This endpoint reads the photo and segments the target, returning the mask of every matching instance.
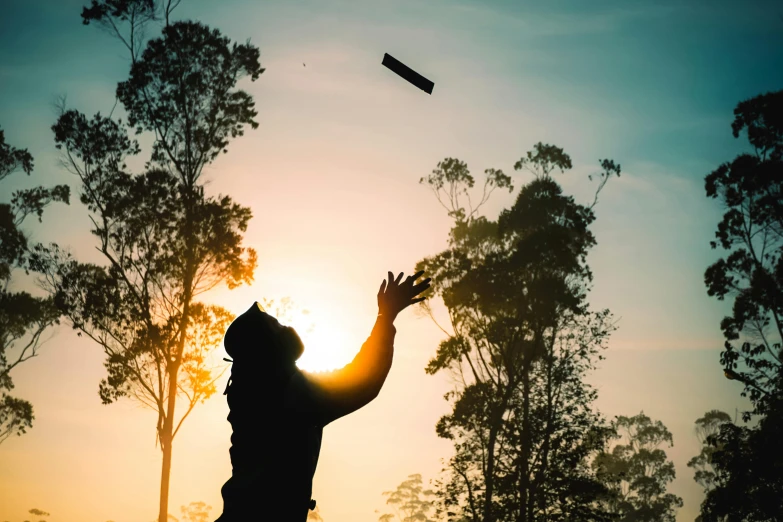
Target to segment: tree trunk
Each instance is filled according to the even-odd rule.
[[[494,422],[495,415],[493,411],[493,424],[490,428],[487,451],[488,451],[487,465],[485,479],[485,492],[484,505],[483,522],[493,522],[492,503],[492,497],[494,493],[494,450],[497,438],[498,430],[498,423]]]
[[[159,511],[158,522],[168,522],[168,500],[170,480],[170,475],[172,459],[173,423],[173,419],[172,415],[167,415],[164,424],[162,432],[159,436],[163,455],[161,473]],[[169,401],[169,412],[173,414],[174,408],[174,401],[171,397],[176,397],[176,393],[170,393]]]
[[[180,324],[180,335],[175,352],[171,361],[167,361],[169,368],[169,395],[167,399],[167,409],[162,433],[160,437],[163,456],[161,474],[160,498],[158,522],[168,522],[168,498],[174,434],[174,416],[178,386],[178,372],[183,356],[189,323],[190,309],[192,298],[195,267],[195,246],[193,238],[194,188],[190,185],[186,197],[186,211],[185,224],[186,252],[185,269],[183,285],[183,306]]]
[[[529,467],[531,437],[530,414],[530,373],[531,365],[529,360],[525,360],[522,373],[523,395],[522,437],[521,438],[522,448],[520,478],[521,479],[520,498],[520,522],[529,522],[528,511],[528,505],[530,484]]]
[[[545,360],[547,365],[547,381],[546,385],[547,393],[547,420],[544,431],[541,453],[541,463],[532,488],[536,497],[535,501],[530,502],[532,509],[537,505],[542,510],[543,520],[547,520],[547,505],[545,481],[548,471],[550,443],[555,423],[553,389],[553,357],[548,353]]]
[[[170,474],[172,461],[174,430],[174,416],[177,394],[177,383],[179,363],[172,363],[169,369],[168,380],[169,378],[169,395],[167,398],[167,409],[162,430],[159,436],[163,455],[161,473],[160,496],[158,522],[168,522],[168,499],[170,483]]]
[[[503,419],[510,400],[516,387],[513,380],[510,380],[506,390],[491,417],[490,430],[487,447],[488,458],[487,459],[487,469],[484,477],[485,487],[484,510],[482,518],[482,522],[494,522],[496,518],[496,514],[492,509],[492,499],[494,494],[495,450],[498,435],[503,428]]]

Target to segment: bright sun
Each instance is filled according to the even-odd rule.
[[[350,362],[353,353],[357,351],[358,347],[352,347],[347,340],[344,332],[334,324],[327,322],[316,324],[310,329],[308,325],[300,327],[292,321],[292,325],[297,330],[305,346],[305,350],[302,356],[296,363],[299,368],[312,372],[328,371],[339,368]]]

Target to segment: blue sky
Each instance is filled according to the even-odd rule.
[[[333,349],[336,360],[347,362],[370,330],[376,286],[389,269],[409,270],[417,260],[444,248],[450,221],[418,180],[447,155],[465,160],[475,175],[492,166],[513,174],[517,185],[529,179],[513,172],[512,164],[538,141],[562,146],[572,157],[575,169],[557,179],[582,202],[592,200],[587,174],[597,171],[598,158],[614,158],[624,172],[601,193],[594,230],[599,243],[589,257],[595,276],[592,305],[610,308],[620,320],[601,368],[591,379],[600,388],[599,408],[609,416],[644,412],[665,422],[674,434],[675,491],[686,499],[677,522],[694,520],[702,496],[685,463],[697,451],[692,422],[706,410],[743,408],[737,386],[721,377],[718,356],[722,342],[718,323],[728,308],[705,295],[703,272],[718,256],[709,246],[721,209],[704,195],[703,176],[745,148],[731,133],[732,110],[739,101],[783,86],[783,8],[771,1],[651,2],[552,1],[548,3],[483,1],[229,1],[183,0],[178,16],[198,19],[239,41],[249,39],[260,48],[265,74],[245,88],[256,98],[260,128],[233,142],[208,172],[211,191],[230,194],[255,212],[245,240],[259,250],[260,264],[254,285],[215,293],[211,299],[239,313],[260,296],[290,296],[326,322],[342,325],[341,346]],[[159,459],[149,415],[129,406],[100,406],[95,389],[103,371],[98,350],[62,328],[43,355],[18,370],[16,391],[36,404],[38,423],[30,434],[0,448],[0,489],[19,483],[8,520],[21,519],[34,504],[53,513],[52,521],[103,517],[121,522],[154,517]],[[34,176],[8,180],[2,192],[35,184],[76,183],[58,164],[51,131],[56,96],[67,95],[68,105],[89,114],[111,111],[115,87],[128,71],[125,49],[95,28],[80,25],[81,1],[10,2],[0,22],[0,123],[10,144],[28,148],[37,161]],[[387,386],[373,406],[329,428],[315,486],[325,520],[366,521],[382,504],[380,494],[414,472],[432,478],[448,448],[434,436],[434,424],[446,408],[441,398],[446,383],[421,371],[441,338],[436,326],[412,315],[399,318],[396,362]],[[193,414],[175,451],[171,512],[193,499],[220,506],[219,487],[227,476],[228,425],[221,395]],[[28,227],[35,239],[67,243],[85,260],[93,254],[86,213],[75,198],[72,206],[48,209],[43,224]],[[431,97],[410,86],[379,65],[386,51],[436,83]],[[87,501],[89,489],[104,487],[106,461],[127,472],[113,477],[118,489],[138,492],[133,501],[108,491],[99,501]],[[513,201],[513,195],[497,193],[484,210],[491,217]],[[30,460],[45,459],[52,471],[41,479]],[[96,465],[83,459],[86,432]],[[355,495],[349,503],[341,496],[348,487]],[[362,466],[344,461],[357,454]]]

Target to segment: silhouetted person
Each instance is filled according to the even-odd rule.
[[[265,313],[257,302],[232,322],[225,334],[224,345],[233,362],[226,393],[230,411],[228,419],[232,426],[231,449],[232,476],[221,489],[225,508],[217,522],[305,522],[309,509],[314,509],[315,501],[311,499],[313,479],[320,450],[323,427],[335,420],[359,409],[377,397],[391,367],[395,329],[393,323],[398,313],[407,307],[425,298],[415,298],[429,287],[430,278],[413,285],[423,272],[408,277],[401,283],[402,273],[395,279],[390,271],[378,292],[379,314],[369,337],[351,363],[341,369],[326,373],[309,374],[296,368],[295,362],[304,352],[304,345],[293,327],[282,325],[273,317]]]

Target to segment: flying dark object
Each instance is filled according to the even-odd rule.
[[[411,69],[387,53],[385,52],[382,64],[395,73],[410,83],[431,95],[434,87],[434,83]]]

